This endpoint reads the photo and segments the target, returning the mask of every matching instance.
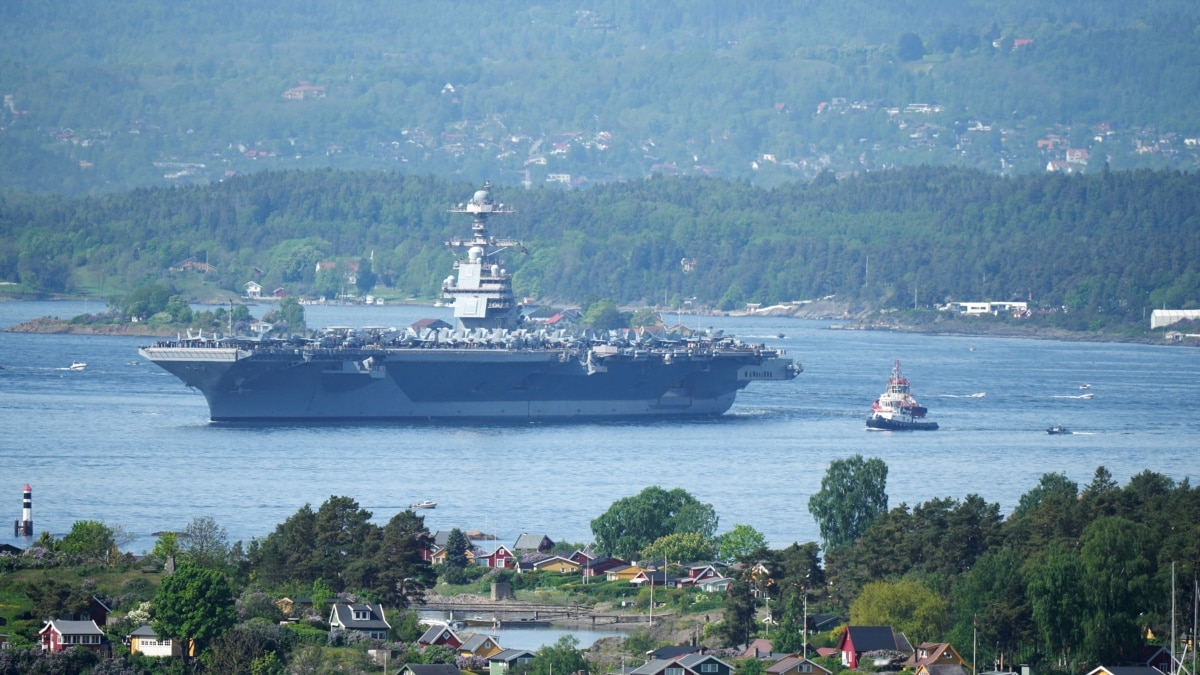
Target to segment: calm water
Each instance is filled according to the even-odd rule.
[[[881,458],[890,466],[888,489],[891,505],[978,493],[1007,513],[1044,472],[1062,472],[1083,484],[1104,464],[1121,483],[1145,469],[1196,482],[1200,418],[1193,404],[1200,396],[1200,349],[1008,339],[923,336],[828,330],[827,324],[789,319],[684,317],[689,325],[708,325],[781,346],[804,364],[805,372],[791,383],[753,383],[728,415],[712,421],[456,427],[392,425],[230,427],[209,424],[205,399],[150,363],[131,364],[147,339],[0,333],[0,508],[2,540],[11,540],[9,523],[20,515],[22,486],[33,486],[35,529],[62,535],[76,520],[95,519],[121,526],[139,536],[128,548],[137,553],[153,547],[151,532],[183,528],[194,516],[211,515],[238,541],[263,536],[307,502],[315,507],[332,495],[351,496],[383,522],[412,502],[428,498],[440,505],[424,515],[430,529],[482,529],[509,543],[523,532],[542,532],[557,540],[588,542],[591,522],[615,500],[651,486],[682,487],[716,508],[722,531],[742,522],[756,527],[777,547],[818,539],[806,505],[830,461],[858,453]],[[916,393],[943,430],[923,433],[867,432],[863,422],[870,402],[882,391],[894,358],[901,358]],[[309,325],[406,325],[424,316],[450,317],[444,309],[308,307]],[[0,303],[0,328],[45,314],[67,318],[85,310],[82,302],[64,303]],[[1051,437],[1043,429],[1059,422],[1077,434]],[[86,372],[66,370],[74,359],[88,362]],[[1083,382],[1095,398],[1079,399]]]

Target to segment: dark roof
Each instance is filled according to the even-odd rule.
[[[426,644],[432,644],[442,636],[443,632],[448,633],[447,637],[453,637],[461,644],[461,640],[457,635],[450,627],[443,625],[433,625],[422,634],[418,640],[419,643]]]
[[[524,658],[533,659],[536,655],[534,652],[523,649],[506,649],[488,658],[489,662],[499,662],[512,663],[519,659]]]
[[[384,617],[382,605],[374,605],[363,603],[350,605],[338,603],[334,605],[333,611],[337,616],[339,624],[348,630],[388,630],[390,626]],[[363,611],[369,612],[369,619],[355,619],[355,613]]]
[[[902,642],[890,626],[847,626],[847,631],[852,641],[855,651],[860,653],[879,650],[912,651],[906,640]]]
[[[143,624],[129,634],[130,637],[137,637],[156,638],[157,634],[150,624]]]
[[[414,675],[462,675],[462,672],[455,666],[448,664],[407,664],[404,668],[405,671],[409,671]]]
[[[669,660],[685,655],[699,652],[701,648],[697,646],[680,645],[668,646],[658,648],[647,653],[652,659]]]
[[[809,629],[821,632],[831,629],[840,623],[841,619],[838,615],[822,614],[808,614],[807,619]]]

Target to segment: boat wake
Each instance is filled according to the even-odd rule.
[[[945,398],[973,398],[977,399],[986,397],[986,392],[977,392],[970,394],[965,395],[947,394],[942,394],[938,397]]]
[[[1064,399],[1080,399],[1085,400],[1094,398],[1094,394],[1088,393],[1087,394],[1075,395],[1055,395],[1051,398]]]

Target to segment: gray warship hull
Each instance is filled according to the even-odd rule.
[[[659,351],[608,348],[515,350],[503,349],[408,348],[329,350],[227,346],[177,342],[141,348],[140,355],[172,373],[206,397],[213,422],[445,420],[565,420],[607,418],[697,417],[721,415],[732,406],[737,392],[755,380],[786,380],[794,378],[798,367],[772,350],[748,348],[699,353],[682,349]]]

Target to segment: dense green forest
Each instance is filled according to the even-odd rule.
[[[658,621],[688,629],[707,647],[732,647],[766,636],[777,653],[798,653],[804,639],[810,647],[836,645],[841,626],[891,625],[914,643],[951,642],[962,655],[976,654],[978,666],[1023,663],[1054,674],[1086,673],[1096,666],[1141,665],[1143,644],[1167,645],[1173,620],[1185,637],[1193,624],[1195,580],[1200,564],[1200,489],[1147,470],[1120,486],[1102,465],[1084,487],[1060,473],[1044,474],[1006,518],[980,494],[889,507],[886,464],[858,456],[831,462],[820,492],[836,495],[817,518],[824,540],[768,549],[752,525],[740,524],[718,535],[718,514],[682,489],[645,488],[639,495],[619,500],[592,522],[593,533],[632,543],[629,558],[668,560],[671,577],[684,576],[681,564],[712,560],[717,551],[736,550],[737,567],[721,568],[735,581],[728,593],[708,593],[698,588],[658,588]],[[445,564],[432,565],[421,556],[433,543],[422,517],[408,509],[381,525],[351,497],[333,496],[319,506],[304,505],[263,538],[230,544],[222,526],[210,517],[196,517],[182,532],[161,534],[152,552],[140,559],[117,551],[123,528],[82,520],[58,540],[45,532],[25,553],[0,555],[0,617],[5,619],[11,649],[0,650],[0,673],[87,672],[132,675],[193,672],[314,673],[368,672],[366,648],[389,648],[398,668],[404,663],[456,663],[448,649],[419,647],[415,639],[424,629],[407,609],[422,603],[426,592],[486,596],[492,582],[510,582],[521,600],[598,607],[609,613],[612,603],[647,612],[652,591],[624,581],[585,580],[574,574],[491,569],[468,561],[469,542],[460,529],[448,533]],[[101,668],[88,650],[48,656],[32,645],[43,618],[79,611],[95,596],[113,610],[105,630],[115,646],[115,661]],[[393,626],[387,640],[329,634],[327,599],[382,602]],[[170,660],[129,658],[119,646],[125,635],[143,623],[152,623],[159,635],[197,638],[201,658],[187,666]],[[626,661],[637,663],[668,634],[632,632],[616,653],[557,672],[613,672]],[[839,627],[803,638],[799,629],[812,614],[833,615]],[[849,511],[860,515],[841,542],[830,541],[827,526]],[[739,675],[761,672],[761,662],[737,660]],[[486,661],[458,657],[460,668],[483,671]],[[569,555],[584,545],[560,541],[552,552]],[[284,613],[277,600],[311,598]],[[821,663],[839,674],[846,669],[836,658]],[[171,576],[159,571],[172,558],[179,566]],[[857,468],[878,467],[869,480]],[[644,509],[667,502],[676,509]],[[721,655],[733,661],[740,650]]]
[[[458,176],[470,181],[605,182],[657,174],[717,175],[767,186],[815,176],[824,169],[842,173],[925,164],[967,166],[1000,173],[1038,173],[1057,161],[1063,170],[1097,172],[1102,167],[1192,169],[1200,162],[1200,77],[1200,4],[1184,0],[1145,3],[1012,0],[870,2],[866,0],[809,0],[794,3],[675,0],[653,3],[607,0],[586,7],[560,0],[495,4],[442,0],[418,4],[289,0],[267,6],[228,0],[132,0],[98,11],[92,2],[9,2],[0,7],[0,186],[70,194],[116,191],[138,186],[217,181],[231,172],[325,167]]]
[[[694,298],[694,305],[732,311],[750,302],[769,304],[833,296],[853,306],[877,309],[929,308],[951,301],[1028,300],[1077,328],[1141,323],[1150,307],[1200,307],[1200,176],[1172,171],[1107,171],[1086,175],[1041,174],[1007,177],[960,168],[919,167],[836,179],[827,173],[810,183],[791,183],[768,189],[717,179],[678,177],[608,185],[586,190],[496,188],[495,197],[517,211],[492,223],[493,234],[521,238],[529,255],[511,251],[505,263],[513,272],[518,295],[565,304],[606,297],[623,304],[676,304]],[[121,296],[146,280],[165,280],[182,289],[200,282],[238,295],[249,280],[297,297],[345,292],[350,264],[374,282],[373,292],[394,299],[434,300],[453,260],[443,241],[467,234],[468,221],[447,211],[471,195],[475,185],[393,173],[316,170],[254,173],[205,186],[145,189],[90,197],[39,196],[10,192],[0,197],[0,279],[11,294],[83,292],[109,297]],[[207,272],[177,267],[189,257],[212,265]],[[320,261],[338,261],[335,269],[316,271]]]

